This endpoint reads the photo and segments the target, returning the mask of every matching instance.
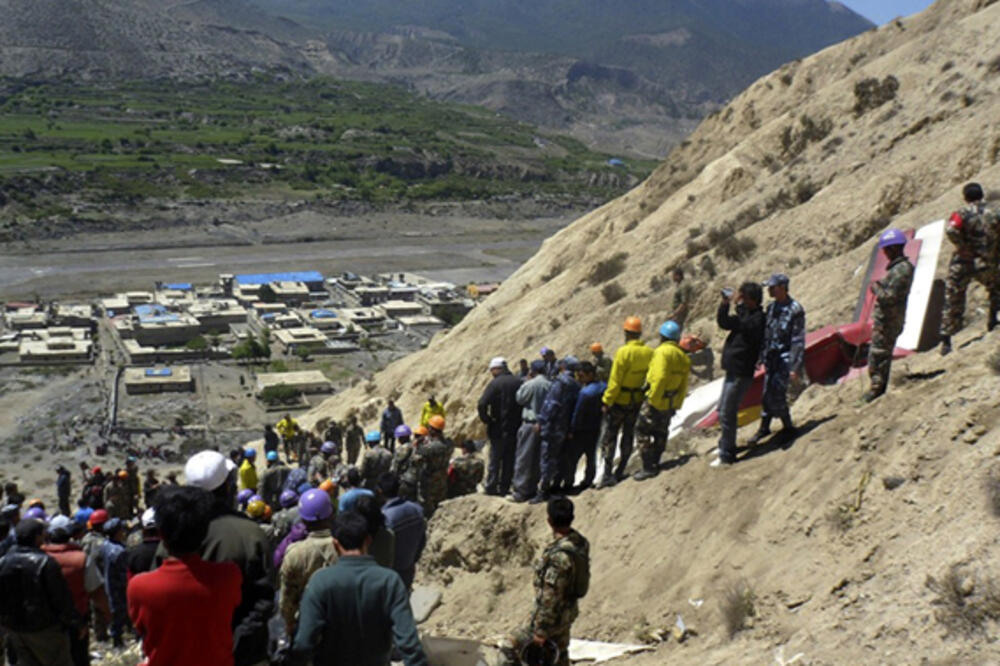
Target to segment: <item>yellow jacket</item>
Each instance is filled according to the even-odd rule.
[[[608,381],[608,386],[602,398],[603,403],[608,406],[615,405],[629,406],[641,402],[643,397],[641,389],[644,383],[653,351],[640,340],[630,340],[616,351]]]
[[[275,428],[279,435],[286,440],[290,440],[295,434],[295,427],[297,423],[295,419],[287,419],[283,418],[276,424]]]
[[[258,486],[258,479],[255,466],[250,460],[245,459],[239,468],[238,473],[240,490],[247,489],[257,490]]]
[[[443,419],[445,416],[445,411],[442,403],[438,402],[433,406],[432,406],[429,401],[424,403],[421,412],[419,424],[426,427],[430,418],[435,415],[440,415]]]
[[[660,344],[653,352],[646,377],[646,383],[649,387],[646,393],[646,399],[652,407],[660,411],[677,410],[682,407],[687,392],[691,360],[675,341],[669,340]]]

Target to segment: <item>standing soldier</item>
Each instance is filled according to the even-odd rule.
[[[962,328],[966,301],[966,291],[971,280],[976,280],[987,289],[989,297],[989,313],[986,330],[992,331],[996,324],[996,318],[1000,302],[1000,282],[998,274],[998,251],[1000,247],[1000,222],[996,213],[985,205],[982,187],[977,183],[969,183],[963,189],[963,195],[966,205],[952,215],[946,228],[947,237],[956,246],[948,267],[946,299],[941,331],[942,341],[940,355],[946,355],[952,351],[951,336]]]
[[[118,469],[111,481],[104,490],[104,505],[112,518],[118,518],[122,520],[127,520],[131,517],[130,508],[130,491],[127,483],[128,479],[128,472],[123,469]]]
[[[354,465],[356,462],[360,453],[365,434],[363,430],[359,425],[357,420],[357,416],[352,414],[349,418],[347,427],[344,434],[345,446],[347,453],[347,465]]]
[[[374,490],[380,477],[391,470],[393,455],[388,448],[384,447],[377,436],[371,438],[371,434],[379,435],[373,431],[366,439],[366,443],[369,447],[362,458],[360,469],[364,487]],[[396,426],[393,430],[393,437],[395,432]]]
[[[443,439],[444,418],[439,415],[432,415],[429,420],[427,427],[429,433],[426,441],[420,444],[412,456],[417,480],[417,489],[420,502],[428,519],[434,514],[439,503],[447,497],[447,476],[451,447]]]
[[[287,635],[294,636],[297,616],[303,592],[311,576],[321,568],[334,564],[337,560],[330,529],[333,506],[328,493],[318,489],[312,489],[303,494],[298,506],[299,514],[307,531],[307,535],[304,539],[291,544],[287,549],[279,570],[280,598],[279,610],[284,621]]]
[[[142,496],[140,472],[135,456],[129,455],[126,460],[126,466],[125,468],[128,473],[127,484],[129,490],[130,508],[130,516],[140,514],[140,500]]]
[[[873,401],[884,393],[887,387],[895,341],[903,329],[907,300],[914,274],[914,266],[905,258],[903,251],[907,240],[899,229],[889,229],[881,235],[878,244],[890,262],[885,277],[872,283],[870,287],[876,298],[873,320],[872,336],[868,361],[871,384],[870,390],[863,395],[862,400],[867,403]]]
[[[476,455],[477,451],[475,442],[467,439],[462,445],[463,455],[452,460],[448,472],[448,497],[452,498],[475,493],[479,483],[484,479],[485,469],[483,461]]]
[[[598,382],[607,382],[612,368],[612,360],[604,354],[603,344],[595,342],[590,345],[589,349],[593,355],[593,362],[596,372],[596,378]]]
[[[788,290],[789,280],[787,275],[774,273],[765,284],[772,299],[766,310],[764,340],[762,350],[762,360],[766,371],[762,401],[762,416],[759,430],[747,441],[750,446],[754,445],[770,434],[770,425],[773,418],[778,417],[782,423],[782,438],[789,442],[795,435],[795,428],[792,421],[787,400],[789,381],[796,383],[800,381],[804,359],[806,326],[804,309],[799,302],[790,297]]]
[[[690,313],[692,304],[694,299],[694,287],[689,283],[685,282],[685,275],[682,267],[677,267],[673,269],[671,276],[675,286],[672,299],[672,309],[667,318],[677,323],[680,328],[683,328]]]
[[[260,478],[260,493],[265,502],[276,512],[280,507],[280,495],[291,471],[289,467],[281,462],[277,450],[269,450],[265,455],[267,467]]]
[[[343,427],[335,419],[331,419],[323,432],[323,440],[334,442],[339,447],[343,444]]]
[[[398,427],[395,432],[398,444],[393,455],[390,471],[400,479],[400,496],[410,500],[416,500],[416,491],[417,481],[415,469],[413,465],[413,456],[416,446],[416,442],[411,442],[411,436],[418,431],[427,432],[425,426],[418,426],[414,432],[405,424]]]
[[[548,663],[557,666],[569,666],[569,647],[571,627],[578,615],[578,602],[588,591],[590,575],[589,546],[588,540],[571,527],[575,515],[572,500],[560,497],[551,499],[548,504],[548,522],[554,533],[555,540],[544,552],[534,568],[535,604],[529,623],[514,633],[502,646],[503,664],[507,666],[524,663]],[[532,658],[527,653],[546,656]]]
[[[330,463],[330,459],[336,452],[336,446],[331,442],[324,442],[319,449],[310,459],[307,469],[307,480],[312,484],[317,485],[326,479],[332,477],[333,467]]]
[[[635,425],[643,398],[643,386],[653,352],[641,339],[642,328],[640,318],[630,315],[624,323],[625,344],[616,351],[606,391],[602,399],[604,418],[601,446],[604,463],[602,479],[598,487],[602,488],[614,485],[625,477],[625,469],[632,451]],[[621,451],[619,465],[612,476],[612,467],[619,431],[621,432]]]
[[[687,393],[690,368],[690,358],[678,345],[681,331],[679,324],[673,321],[667,321],[659,329],[661,343],[653,352],[646,378],[647,389],[645,400],[641,406],[636,425],[637,442],[643,469],[634,476],[636,482],[654,477],[658,474],[661,457],[666,447],[671,418],[682,406]]]

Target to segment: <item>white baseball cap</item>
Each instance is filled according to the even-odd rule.
[[[151,507],[146,509],[143,513],[141,517],[141,523],[143,528],[152,528],[156,526],[155,519],[155,509]]]
[[[185,466],[185,475],[187,484],[210,491],[214,491],[221,486],[236,467],[234,463],[217,451],[206,450],[193,455],[187,462]]]
[[[51,534],[60,531],[70,532],[72,527],[74,524],[70,518],[64,515],[56,515],[50,522],[47,529]]]
[[[490,361],[489,366],[490,370],[497,368],[502,368],[506,367],[507,363],[504,357],[495,357]]]

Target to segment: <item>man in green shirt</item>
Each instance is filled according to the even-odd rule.
[[[397,647],[406,666],[428,666],[428,661],[419,639],[406,588],[398,573],[391,569],[378,566],[368,552],[371,540],[366,519],[354,511],[345,511],[337,516],[333,531],[334,545],[339,557],[336,564],[318,571],[309,579],[299,610],[299,624],[291,650],[291,664],[307,664],[311,658],[313,666],[383,666],[388,665],[393,644]]]

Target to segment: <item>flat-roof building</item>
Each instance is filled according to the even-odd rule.
[[[316,370],[304,371],[273,373],[261,373],[257,375],[256,394],[260,395],[265,389],[282,385],[289,386],[305,393],[320,393],[333,391],[331,381],[321,372]]]
[[[311,327],[301,327],[297,328],[283,329],[272,332],[272,340],[276,342],[284,353],[290,355],[295,353],[297,349],[304,348],[310,350],[319,350],[326,347],[328,340],[321,330]]]
[[[194,383],[189,366],[174,366],[165,368],[126,368],[123,378],[127,394],[143,394],[167,392],[188,392],[194,390]]]

